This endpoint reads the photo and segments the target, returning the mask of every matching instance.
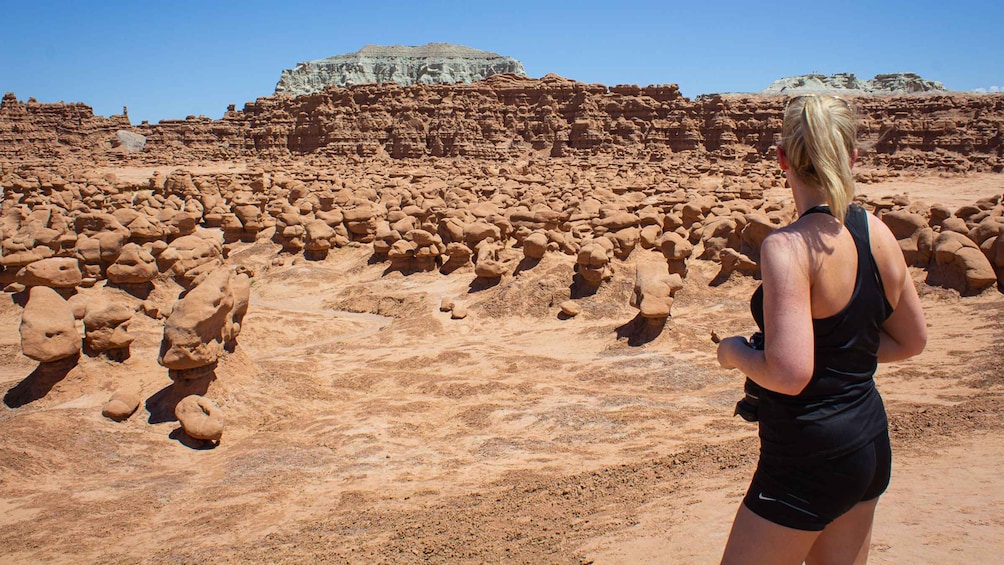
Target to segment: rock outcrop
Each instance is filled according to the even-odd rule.
[[[449,43],[432,43],[422,46],[390,46],[368,45],[356,52],[297,64],[296,68],[284,70],[275,89],[276,94],[290,94],[297,96],[318,92],[329,86],[343,87],[352,85],[393,83],[398,85],[472,83],[496,74],[510,73],[526,77],[522,64],[513,58]]]
[[[502,74],[471,84],[359,85],[300,96],[276,95],[247,103],[242,110],[230,109],[219,121],[196,116],[130,128],[147,139],[141,153],[127,154],[111,150],[110,140],[123,126],[121,117],[99,118],[83,105],[24,103],[9,94],[0,106],[0,158],[43,159],[61,154],[165,164],[194,159],[329,157],[390,158],[458,157],[510,161],[541,152],[552,157],[614,156],[675,163],[683,172],[721,173],[731,177],[721,188],[735,198],[756,198],[761,180],[780,181],[780,176],[753,165],[769,159],[779,131],[786,97],[754,95],[706,96],[693,101],[683,97],[675,85],[648,86],[583,84],[552,75],[535,80]],[[852,100],[861,118],[860,141],[870,149],[861,155],[861,164],[893,170],[928,169],[951,172],[1004,171],[999,131],[1004,127],[1004,94],[936,94],[923,96],[858,96]],[[226,219],[233,237],[241,237],[240,218],[247,234],[265,228],[254,221],[264,202],[250,202],[237,218]]]
[[[941,82],[924,79],[915,73],[902,73],[880,74],[871,79],[860,79],[851,73],[838,73],[833,75],[810,74],[783,78],[774,82],[760,93],[769,95],[780,94],[787,95],[828,92],[850,92],[856,94],[869,94],[892,95],[923,93],[948,92]]]

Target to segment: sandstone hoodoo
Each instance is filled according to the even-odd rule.
[[[393,83],[397,85],[471,83],[496,74],[511,73],[526,77],[523,65],[515,59],[489,52],[447,43],[431,43],[421,46],[390,46],[368,45],[356,52],[300,63],[293,69],[284,70],[275,90],[277,94],[291,94],[295,96],[317,92],[328,86],[344,87],[353,85]]]

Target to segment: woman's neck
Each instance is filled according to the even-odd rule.
[[[817,186],[807,183],[796,175],[788,173],[788,182],[791,187],[796,209],[799,216],[800,216],[810,209],[817,206],[828,205],[828,202],[822,190]]]

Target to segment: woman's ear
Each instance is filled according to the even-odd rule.
[[[790,167],[786,154],[781,146],[777,146],[777,152],[778,160],[780,168],[784,171],[788,171]]]
[[[854,148],[851,157],[851,164],[850,162],[851,167],[853,167],[858,159],[859,154],[857,148]]]

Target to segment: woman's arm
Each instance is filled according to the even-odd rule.
[[[784,394],[793,395],[800,393],[811,380],[814,361],[814,340],[811,313],[808,252],[799,234],[780,229],[767,237],[761,245],[761,267],[763,279],[764,301],[765,350],[759,351],[748,347],[744,338],[736,337],[728,338],[719,343],[718,358],[723,368],[737,368],[762,387]]]
[[[927,328],[919,297],[909,272],[905,268],[899,300],[892,314],[883,324],[878,353],[878,362],[888,362],[902,360],[916,355],[922,352],[926,345],[927,339]]]
[[[890,362],[908,358],[923,352],[927,339],[927,328],[919,298],[901,249],[893,234],[881,220],[870,214],[869,223],[873,256],[875,257],[885,288],[886,298],[893,307],[893,314],[883,323],[878,354],[878,362]]]

